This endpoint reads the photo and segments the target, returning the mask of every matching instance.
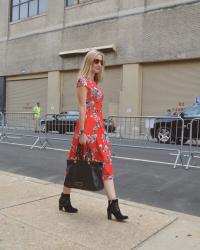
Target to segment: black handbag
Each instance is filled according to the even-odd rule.
[[[65,179],[64,186],[71,188],[87,190],[92,191],[97,191],[103,189],[104,185],[103,184],[102,176],[103,168],[103,163],[101,162],[93,161],[92,159],[91,152],[89,148],[88,144],[86,144],[87,148],[85,160],[84,158],[83,160],[81,146],[82,145],[78,144],[77,149],[76,155],[76,159],[73,159],[67,160],[67,173]]]

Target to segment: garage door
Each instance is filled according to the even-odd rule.
[[[119,102],[120,94],[122,83],[122,67],[118,66],[120,67],[107,67],[105,71],[105,75],[103,83],[100,84],[100,87],[102,87],[104,91],[105,95],[103,109],[105,116],[112,115],[118,115],[119,111]],[[70,72],[66,72],[63,74],[62,107],[62,111],[71,110],[77,109],[76,86],[77,78],[78,71],[68,71]]]
[[[157,115],[166,113],[166,109],[176,109],[179,105],[184,103],[184,106],[193,105],[195,96],[200,96],[200,61],[186,61],[184,62],[174,62],[154,64],[147,64],[143,65],[142,70],[143,81],[142,102],[142,115]]]
[[[47,109],[47,94],[48,82],[48,78],[42,78],[41,79],[37,79],[15,80],[7,80],[6,85],[6,111],[9,112],[32,112],[33,107],[35,106],[36,102],[40,102],[42,114],[43,117],[46,113]]]

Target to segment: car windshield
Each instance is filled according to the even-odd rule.
[[[51,119],[55,118],[55,115],[51,114],[47,114],[49,115],[46,115],[46,119]]]
[[[74,116],[79,116],[79,112],[77,111],[69,111],[68,110],[67,115]]]
[[[79,114],[80,113],[74,113],[76,112],[72,113],[70,111],[70,113],[58,115],[57,118],[59,120],[76,120],[78,118]]]
[[[200,105],[196,106],[189,107],[184,109],[183,114],[184,112],[184,117],[194,117],[192,116],[196,117],[200,117]]]

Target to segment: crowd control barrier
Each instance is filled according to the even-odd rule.
[[[199,156],[200,152],[200,118],[194,118],[196,119],[192,119],[190,123],[187,125],[190,130],[189,147],[189,155],[187,164],[186,169],[188,169],[191,165],[191,161],[194,161],[196,157],[197,159],[200,158]]]
[[[114,116],[110,116],[109,119],[114,121],[115,125],[115,133],[111,133],[110,137],[112,145],[144,149],[157,150],[161,151],[174,152],[177,156],[174,163],[174,168],[176,167],[179,159],[180,159],[183,166],[182,158],[182,154],[184,141],[183,139],[184,127],[184,120],[180,117],[173,117],[165,116],[161,117],[153,116],[138,116],[132,117]]]
[[[0,141],[2,141],[4,136],[4,116],[2,112],[0,112]]]
[[[141,149],[145,149],[157,151],[163,151],[174,154],[176,156],[173,164],[175,169],[179,161],[184,167],[183,159],[187,158],[186,169],[190,167],[191,162],[200,152],[198,145],[200,136],[200,119],[195,119],[188,121],[180,117],[162,116],[164,117],[150,116],[137,116],[133,117],[117,116],[110,116],[106,119],[104,119],[104,125],[110,139],[111,145],[121,147],[127,147]],[[57,145],[57,142],[62,142],[62,146],[67,141],[71,141],[76,125],[78,119],[78,115],[58,114],[49,114],[39,121],[39,127],[38,131],[35,131],[35,121],[31,112],[21,113],[6,112],[5,114],[0,113],[0,140],[4,141],[17,136],[19,141],[22,138],[31,138],[31,149],[32,149],[39,144],[40,149],[46,148],[50,145]]]

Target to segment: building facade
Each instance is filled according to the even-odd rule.
[[[140,115],[156,115],[165,113],[167,109],[175,109],[179,106],[193,105],[195,97],[200,95],[200,1],[188,0],[73,0],[66,1],[62,0],[14,0],[8,1],[0,0],[0,69],[1,87],[6,95],[5,102],[5,111],[10,112],[29,112],[37,101],[41,103],[43,114],[52,113],[58,113],[68,110],[77,110],[75,87],[77,74],[85,53],[91,48],[97,48],[106,54],[106,65],[105,76],[102,86],[105,92],[104,112],[106,116],[113,115],[133,116]]]

